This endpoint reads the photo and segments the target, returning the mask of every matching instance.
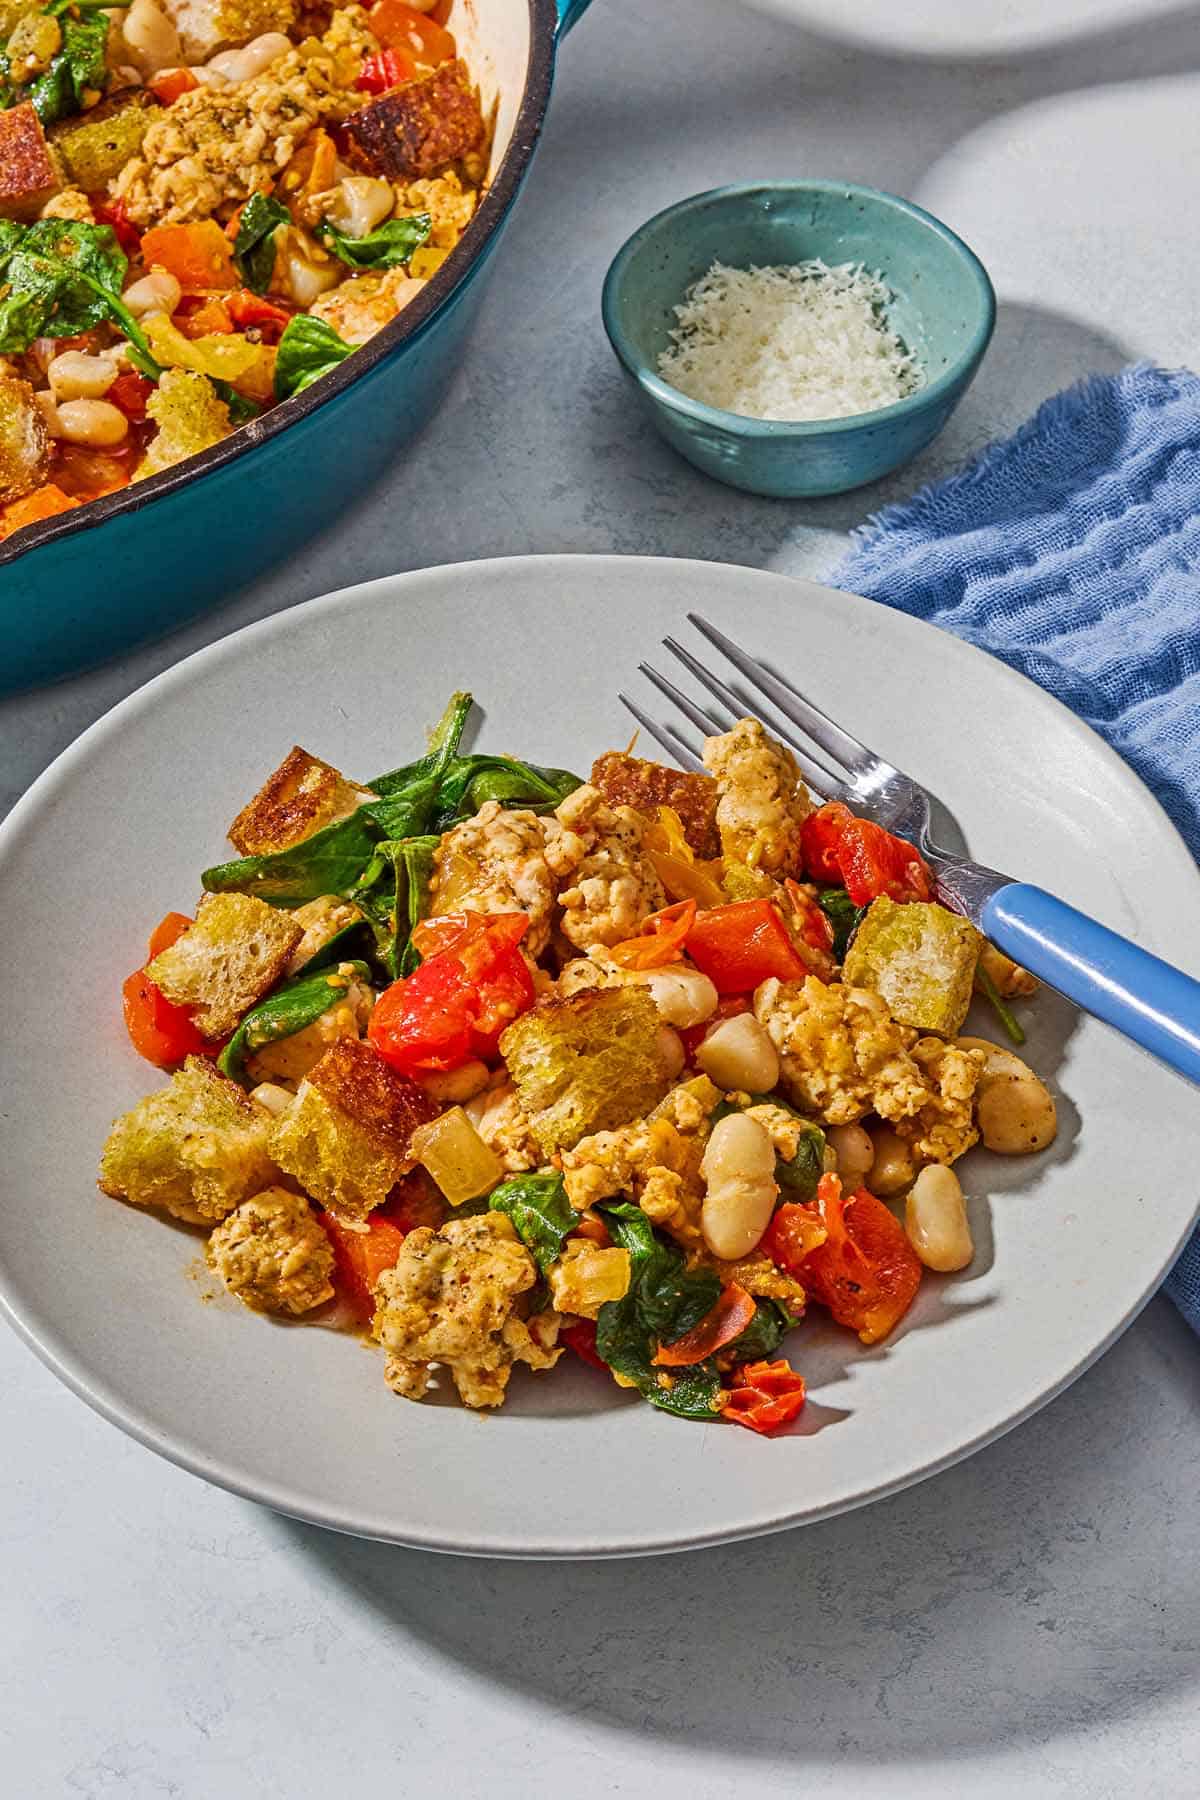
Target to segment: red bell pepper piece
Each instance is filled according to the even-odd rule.
[[[127,978],[122,989],[123,1013],[128,1034],[137,1053],[158,1067],[167,1068],[182,1062],[188,1055],[213,1055],[220,1047],[202,1037],[193,1022],[193,1008],[170,1003],[148,976],[144,967]],[[185,915],[170,912],[154,930],[149,941],[147,963],[173,943],[194,923]]]
[[[791,941],[786,926],[770,900],[761,898],[725,905],[699,913],[685,943],[687,954],[699,969],[711,979],[721,995],[747,993],[772,976],[785,980],[803,979],[809,972]]]
[[[335,1287],[364,1322],[369,1321],[375,1310],[374,1288],[381,1274],[396,1264],[406,1233],[392,1221],[373,1218],[367,1220],[367,1230],[353,1229],[327,1211],[318,1215],[333,1248],[335,1267]]]
[[[533,1005],[535,993],[529,968],[517,947],[529,926],[529,916],[523,913],[489,915],[464,912],[424,921],[413,933],[413,944],[426,959],[413,974],[392,984],[381,996],[372,1015],[368,1035],[373,1046],[392,1066],[409,1075],[450,1070],[473,1058],[494,1059],[500,1035],[515,1018]]]
[[[357,90],[376,95],[382,94],[414,78],[417,72],[416,65],[412,58],[403,51],[396,48],[386,48],[367,57],[359,75],[353,84]]]
[[[92,200],[92,210],[97,224],[111,226],[121,248],[130,256],[140,249],[141,233],[129,218],[124,201],[118,199],[110,201]]]
[[[738,1367],[731,1378],[730,1389],[721,1408],[723,1417],[762,1434],[768,1434],[795,1418],[805,1405],[806,1389],[804,1380],[783,1358],[772,1362],[763,1361]]]
[[[882,1202],[863,1188],[844,1199],[840,1178],[828,1173],[819,1181],[815,1203],[783,1205],[778,1209],[763,1240],[763,1248],[773,1261],[802,1283],[811,1299],[827,1307],[836,1322],[856,1331],[864,1344],[873,1344],[888,1335],[913,1302],[921,1280],[921,1265],[899,1221]]]

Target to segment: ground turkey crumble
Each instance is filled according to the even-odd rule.
[[[140,155],[126,164],[111,187],[134,225],[187,222],[225,213],[258,190],[268,190],[311,128],[326,118],[341,119],[361,103],[362,96],[340,85],[347,71],[331,52],[291,50],[253,80],[224,87],[202,86],[181,96],[148,126]]]

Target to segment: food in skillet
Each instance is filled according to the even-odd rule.
[[[330,0],[134,0],[104,8],[92,0],[0,0],[0,537],[173,465],[222,440],[259,411],[310,386],[401,313],[449,254],[473,216],[485,170],[489,128],[453,36],[431,16],[436,0],[337,5]]]
[[[704,745],[708,775],[686,774],[616,751],[600,756],[589,778],[458,747],[472,700],[456,694],[422,757],[361,787],[297,746],[230,827],[238,859],[207,869],[195,918],[173,913],[153,933],[148,963],[124,984],[125,1019],[135,1048],[174,1077],[115,1123],[100,1164],[104,1191],[206,1228],[209,1262],[233,1294],[258,1311],[357,1321],[383,1347],[389,1386],[418,1400],[441,1368],[469,1407],[499,1406],[515,1364],[549,1370],[567,1349],[668,1413],[773,1431],[804,1405],[804,1381],[779,1354],[782,1339],[813,1305],[871,1345],[888,1336],[912,1303],[925,1270],[961,1270],[974,1253],[955,1163],[979,1140],[1003,1154],[1042,1150],[1056,1135],[1055,1104],[1041,1080],[1010,1050],[962,1033],[973,991],[982,987],[1019,1038],[1008,1002],[1037,984],[932,898],[931,875],[914,848],[836,803],[815,807],[788,752],[749,718]]]

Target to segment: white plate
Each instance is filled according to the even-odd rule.
[[[679,1548],[764,1532],[855,1506],[946,1466],[1029,1414],[1074,1378],[1134,1316],[1191,1226],[1200,1125],[1194,1094],[1122,1041],[1048,996],[1034,1009],[1029,1056],[1061,1093],[1061,1138],[1050,1156],[1006,1163],[975,1152],[962,1167],[973,1207],[979,1260],[963,1277],[927,1280],[908,1320],[886,1345],[867,1352],[850,1334],[810,1321],[790,1342],[813,1391],[798,1434],[767,1442],[728,1425],[701,1426],[662,1416],[577,1363],[540,1377],[521,1370],[503,1412],[483,1419],[451,1404],[408,1404],[386,1390],[379,1355],[327,1330],[273,1324],[188,1279],[199,1239],[97,1194],[94,1167],[111,1118],[157,1082],[123,1037],[118,990],[160,914],[195,903],[200,868],[220,856],[227,822],[296,740],[360,778],[409,758],[451,689],[469,685],[484,705],[483,742],[586,772],[594,753],[627,740],[628,722],[613,692],[693,606],[787,667],[853,729],[924,779],[953,810],[980,859],[1044,882],[1160,952],[1195,956],[1178,923],[1197,914],[1197,872],[1163,813],[1129,770],[1067,712],[996,662],[944,635],[865,601],[778,576],[711,564],[645,559],[547,557],[474,563],[374,582],[276,616],[195,655],[118,706],[57,761],[0,829],[0,906],[6,946],[0,1290],[18,1330],[80,1396],[143,1442],[204,1477],[312,1522],[407,1544],[500,1555],[595,1556]]]

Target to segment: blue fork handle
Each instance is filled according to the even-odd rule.
[[[1088,1012],[1106,1022],[1190,1080],[1200,1085],[1200,983],[1040,888],[1029,884],[1011,883],[1000,888],[985,903],[980,921],[983,930],[1005,953]]]

